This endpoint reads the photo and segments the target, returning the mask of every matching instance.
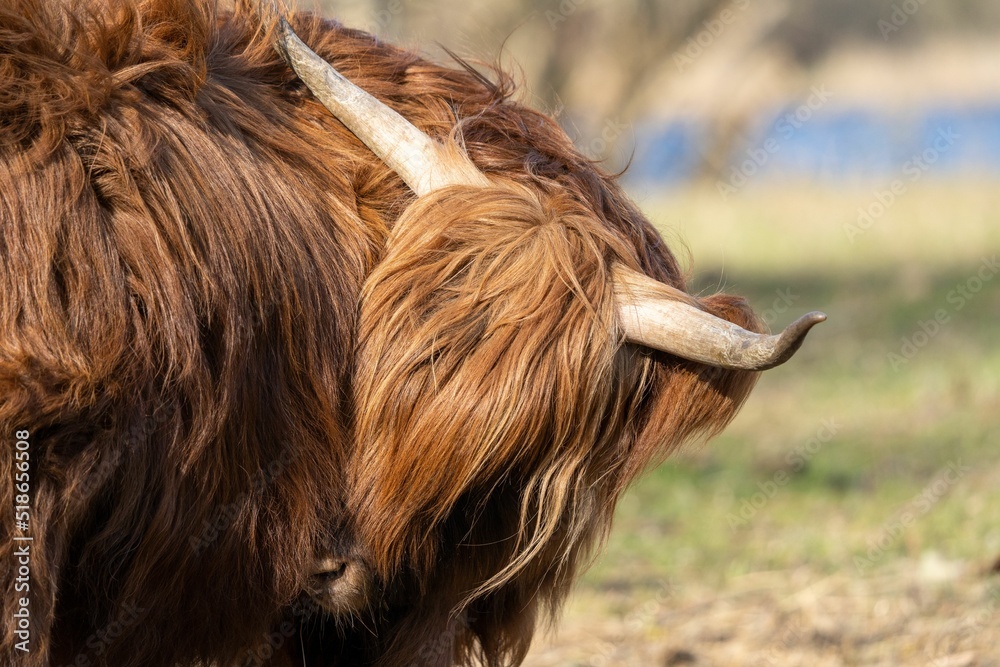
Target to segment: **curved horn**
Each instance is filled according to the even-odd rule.
[[[320,102],[399,176],[419,197],[450,185],[489,186],[488,179],[457,146],[442,144],[421,131],[395,111],[364,90],[349,81],[301,40],[280,13],[274,0],[260,0],[258,8],[265,20],[277,16],[278,34],[278,51]]]
[[[813,312],[802,317],[776,336],[753,333],[703,310],[695,299],[681,291],[620,265],[614,266],[614,285],[619,319],[627,341],[712,366],[736,370],[763,371],[777,366],[789,360],[799,348],[811,328],[827,319],[825,313]]]

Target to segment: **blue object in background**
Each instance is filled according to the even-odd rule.
[[[838,183],[890,181],[918,168],[925,176],[1000,176],[1000,106],[958,109],[925,109],[903,115],[893,115],[862,109],[820,113],[803,123],[789,122],[790,108],[761,119],[736,147],[719,181],[738,189],[754,183],[793,178]],[[635,155],[626,177],[630,184],[643,186],[681,184],[697,176],[708,149],[709,127],[701,121],[685,120],[659,126],[649,125],[637,128]]]

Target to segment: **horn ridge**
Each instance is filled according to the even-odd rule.
[[[828,316],[819,312],[812,312],[800,318],[778,335],[757,334],[705,311],[692,296],[619,264],[613,270],[619,321],[626,341],[672,354],[685,359],[732,370],[762,371],[781,365],[790,359],[800,347],[811,328],[826,320]]]
[[[350,81],[301,40],[281,14],[274,0],[259,0],[258,9],[264,21],[277,17],[277,50],[319,101],[405,182],[419,197],[451,185],[490,186],[490,181],[454,142],[441,143],[426,134],[393,109]]]

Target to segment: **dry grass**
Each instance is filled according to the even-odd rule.
[[[614,608],[614,593],[587,591],[577,596],[556,639],[537,649],[528,664],[536,667],[669,665],[750,666],[933,665],[937,667],[967,667],[997,664],[1000,633],[995,620],[1000,607],[1000,587],[986,590],[974,572],[964,572],[959,564],[937,562],[931,557],[923,563],[901,562],[877,575],[861,579],[849,573],[821,575],[806,569],[756,572],[731,580],[724,591],[688,583],[669,590],[667,594],[645,592],[625,598],[619,593],[619,608]],[[622,612],[637,600],[636,608]]]

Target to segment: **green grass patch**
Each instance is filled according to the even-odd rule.
[[[861,236],[847,233],[871,193],[813,190],[751,192],[725,203],[709,188],[673,196],[646,207],[682,258],[690,248],[692,290],[700,294],[723,290],[742,294],[779,329],[808,310],[825,310],[831,320],[814,331],[801,353],[786,366],[765,374],[744,410],[725,433],[707,446],[693,446],[641,479],[620,504],[609,546],[585,579],[584,586],[604,588],[674,577],[716,586],[748,572],[790,569],[805,565],[818,572],[857,570],[857,557],[870,558],[870,572],[933,550],[950,558],[978,563],[1000,554],[1000,276],[982,260],[1000,252],[1000,188],[996,184],[953,184],[930,185],[905,196]],[[944,489],[933,487],[950,465],[968,468]],[[916,515],[898,531],[901,511]],[[931,488],[931,502],[919,500]]]

